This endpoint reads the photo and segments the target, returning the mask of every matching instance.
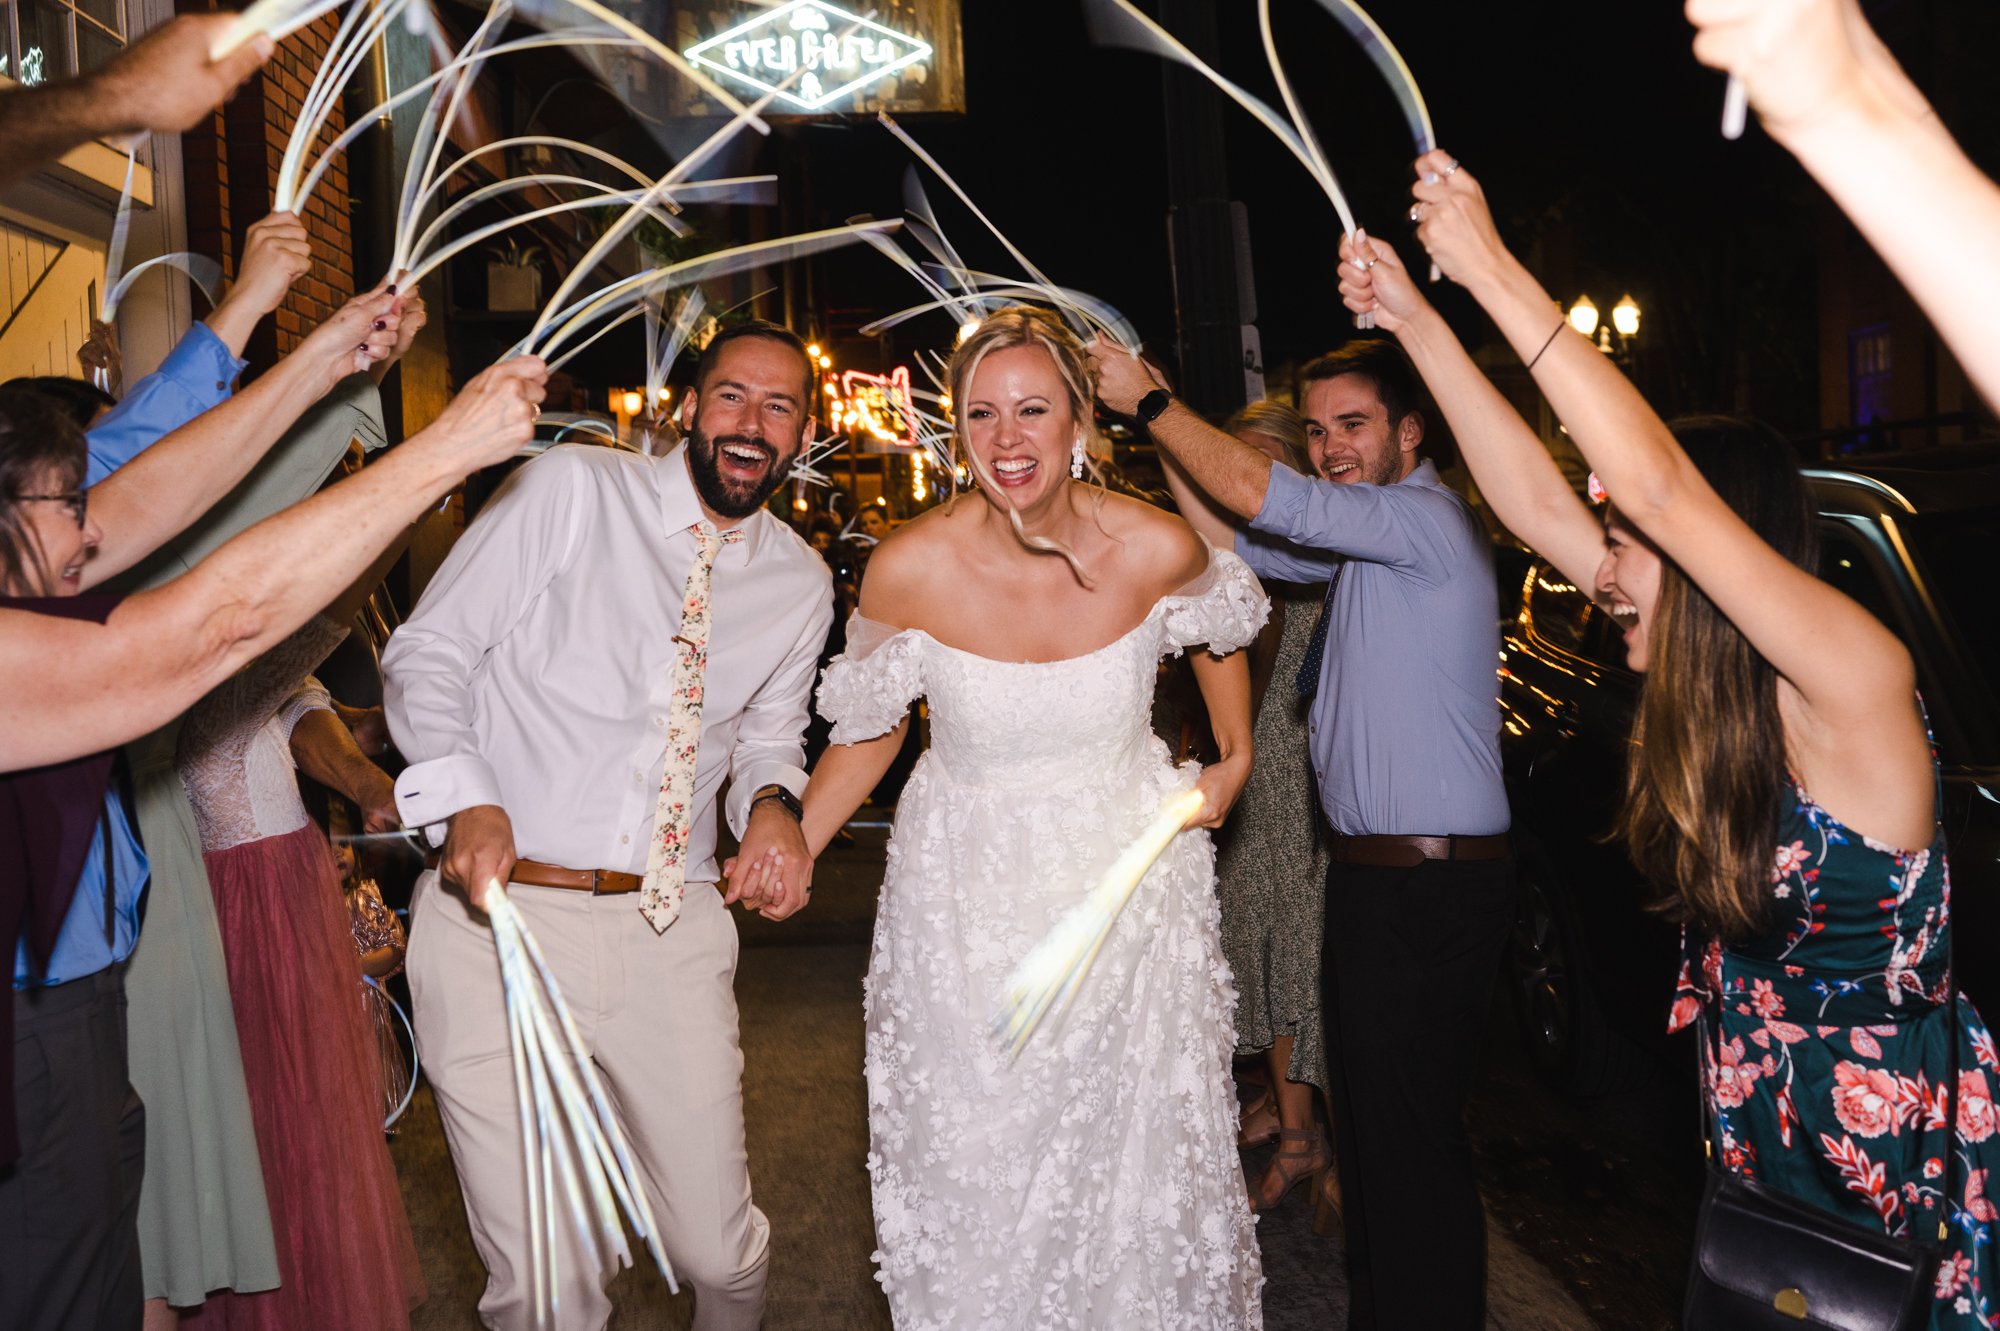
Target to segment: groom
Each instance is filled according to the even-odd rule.
[[[737,903],[779,920],[804,905],[812,865],[797,823],[809,688],[832,615],[829,571],[807,545],[760,506],[781,485],[802,445],[813,401],[812,367],[800,338],[778,325],[756,322],[728,328],[711,341],[679,417],[688,442],[660,459],[594,446],[557,447],[518,471],[461,539],[384,655],[387,721],[410,766],[396,783],[400,814],[444,847],[439,869],[420,878],[413,902],[409,966],[418,1047],[438,1100],[473,1234],[490,1277],[478,1309],[487,1326],[511,1331],[531,1321],[526,1195],[508,1032],[493,939],[481,908],[490,881],[503,882],[549,957],[631,1140],[672,1267],[695,1290],[697,1331],[750,1331],[762,1319],[769,1224],[750,1199],[733,976],[738,937],[715,885],[715,799],[727,779],[726,812],[747,863],[770,857],[773,887]],[[561,1262],[564,1327],[603,1327],[612,1309],[604,1290],[614,1272],[594,1269],[571,1234]]]

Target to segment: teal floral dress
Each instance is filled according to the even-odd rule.
[[[1987,1194],[1989,1171],[2000,1165],[1994,1093],[2000,1086],[2000,1065],[1989,1030],[1949,976],[1950,885],[1942,827],[1924,850],[1896,850],[1849,830],[1788,779],[1772,871],[1775,925],[1764,937],[1731,945],[1689,938],[1669,1028],[1692,1026],[1704,1008],[1714,1043],[1702,1050],[1704,1079],[1717,1120],[1716,1156],[1726,1168],[1894,1236],[1935,1238],[1942,1218],[1949,1231],[1937,1276],[1931,1326],[1942,1331],[2000,1328],[2000,1272],[1996,1272],[1994,1223],[2000,1216]],[[1952,1029],[1946,998],[1956,1000],[1959,1019],[1958,1094],[1949,1095]]]

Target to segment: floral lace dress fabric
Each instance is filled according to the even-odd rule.
[[[1242,1328],[1261,1325],[1261,1269],[1237,1151],[1229,1069],[1235,996],[1220,949],[1212,851],[1204,831],[1179,835],[1133,895],[1066,1015],[1050,1018],[1011,1066],[988,1027],[1010,969],[1087,891],[1196,769],[1175,767],[1148,724],[1158,658],[1199,643],[1224,653],[1251,641],[1268,610],[1255,578],[1233,553],[1214,552],[1208,570],[1116,642],[1084,656],[1048,663],[1005,663],[946,647],[918,629],[896,632],[855,616],[845,653],[826,668],[818,700],[839,745],[890,731],[919,694],[929,699],[933,739],[899,800],[866,984],[866,1058],[878,1272],[900,1331],[999,1331],[1003,1328]]]

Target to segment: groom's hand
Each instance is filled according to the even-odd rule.
[[[809,896],[813,861],[798,821],[777,801],[767,800],[753,807],[738,855],[724,867],[727,880],[724,903],[757,910],[769,920],[783,920],[804,906]]]
[[[473,906],[484,911],[490,883],[507,884],[517,857],[510,818],[499,805],[476,805],[460,811],[449,818],[447,836],[439,866],[440,877],[462,888]]]

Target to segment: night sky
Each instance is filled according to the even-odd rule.
[[[1604,310],[1629,290],[1645,310],[1643,383],[1666,411],[1746,408],[1801,430],[1813,425],[1817,196],[1802,170],[1754,128],[1735,144],[1719,136],[1723,79],[1695,64],[1678,5],[1657,0],[1517,5],[1405,1],[1373,7],[1423,86],[1441,143],[1482,180],[1508,239],[1564,303],[1587,290]],[[1079,7],[1067,0],[972,0],[964,6],[968,115],[905,122],[1052,280],[1092,291],[1127,312],[1150,343],[1173,343],[1173,295],[1166,238],[1166,184],[1160,59],[1091,45]],[[1321,351],[1347,334],[1333,273],[1337,225],[1330,206],[1288,154],[1243,112],[1225,107],[1230,193],[1249,207],[1262,341],[1269,364]],[[1274,26],[1291,75],[1362,226],[1413,252],[1407,221],[1410,138],[1392,95],[1349,37],[1311,0],[1273,0]],[[1870,6],[1892,44],[1979,157],[1994,139],[1984,96],[1966,98],[1979,125],[1954,112],[1955,89],[1978,90],[1995,17],[1967,0]],[[853,214],[897,215],[906,153],[872,121],[813,121],[783,131],[811,156],[811,224],[834,224]],[[915,285],[860,251],[821,262],[817,290],[826,305],[892,308],[916,300]],[[1250,2],[1220,5],[1220,68],[1275,105]],[[1012,270],[975,221],[929,184],[947,231],[973,265]],[[1484,318],[1453,290],[1439,299],[1470,343],[1489,336]],[[949,343],[943,321],[912,341]]]

